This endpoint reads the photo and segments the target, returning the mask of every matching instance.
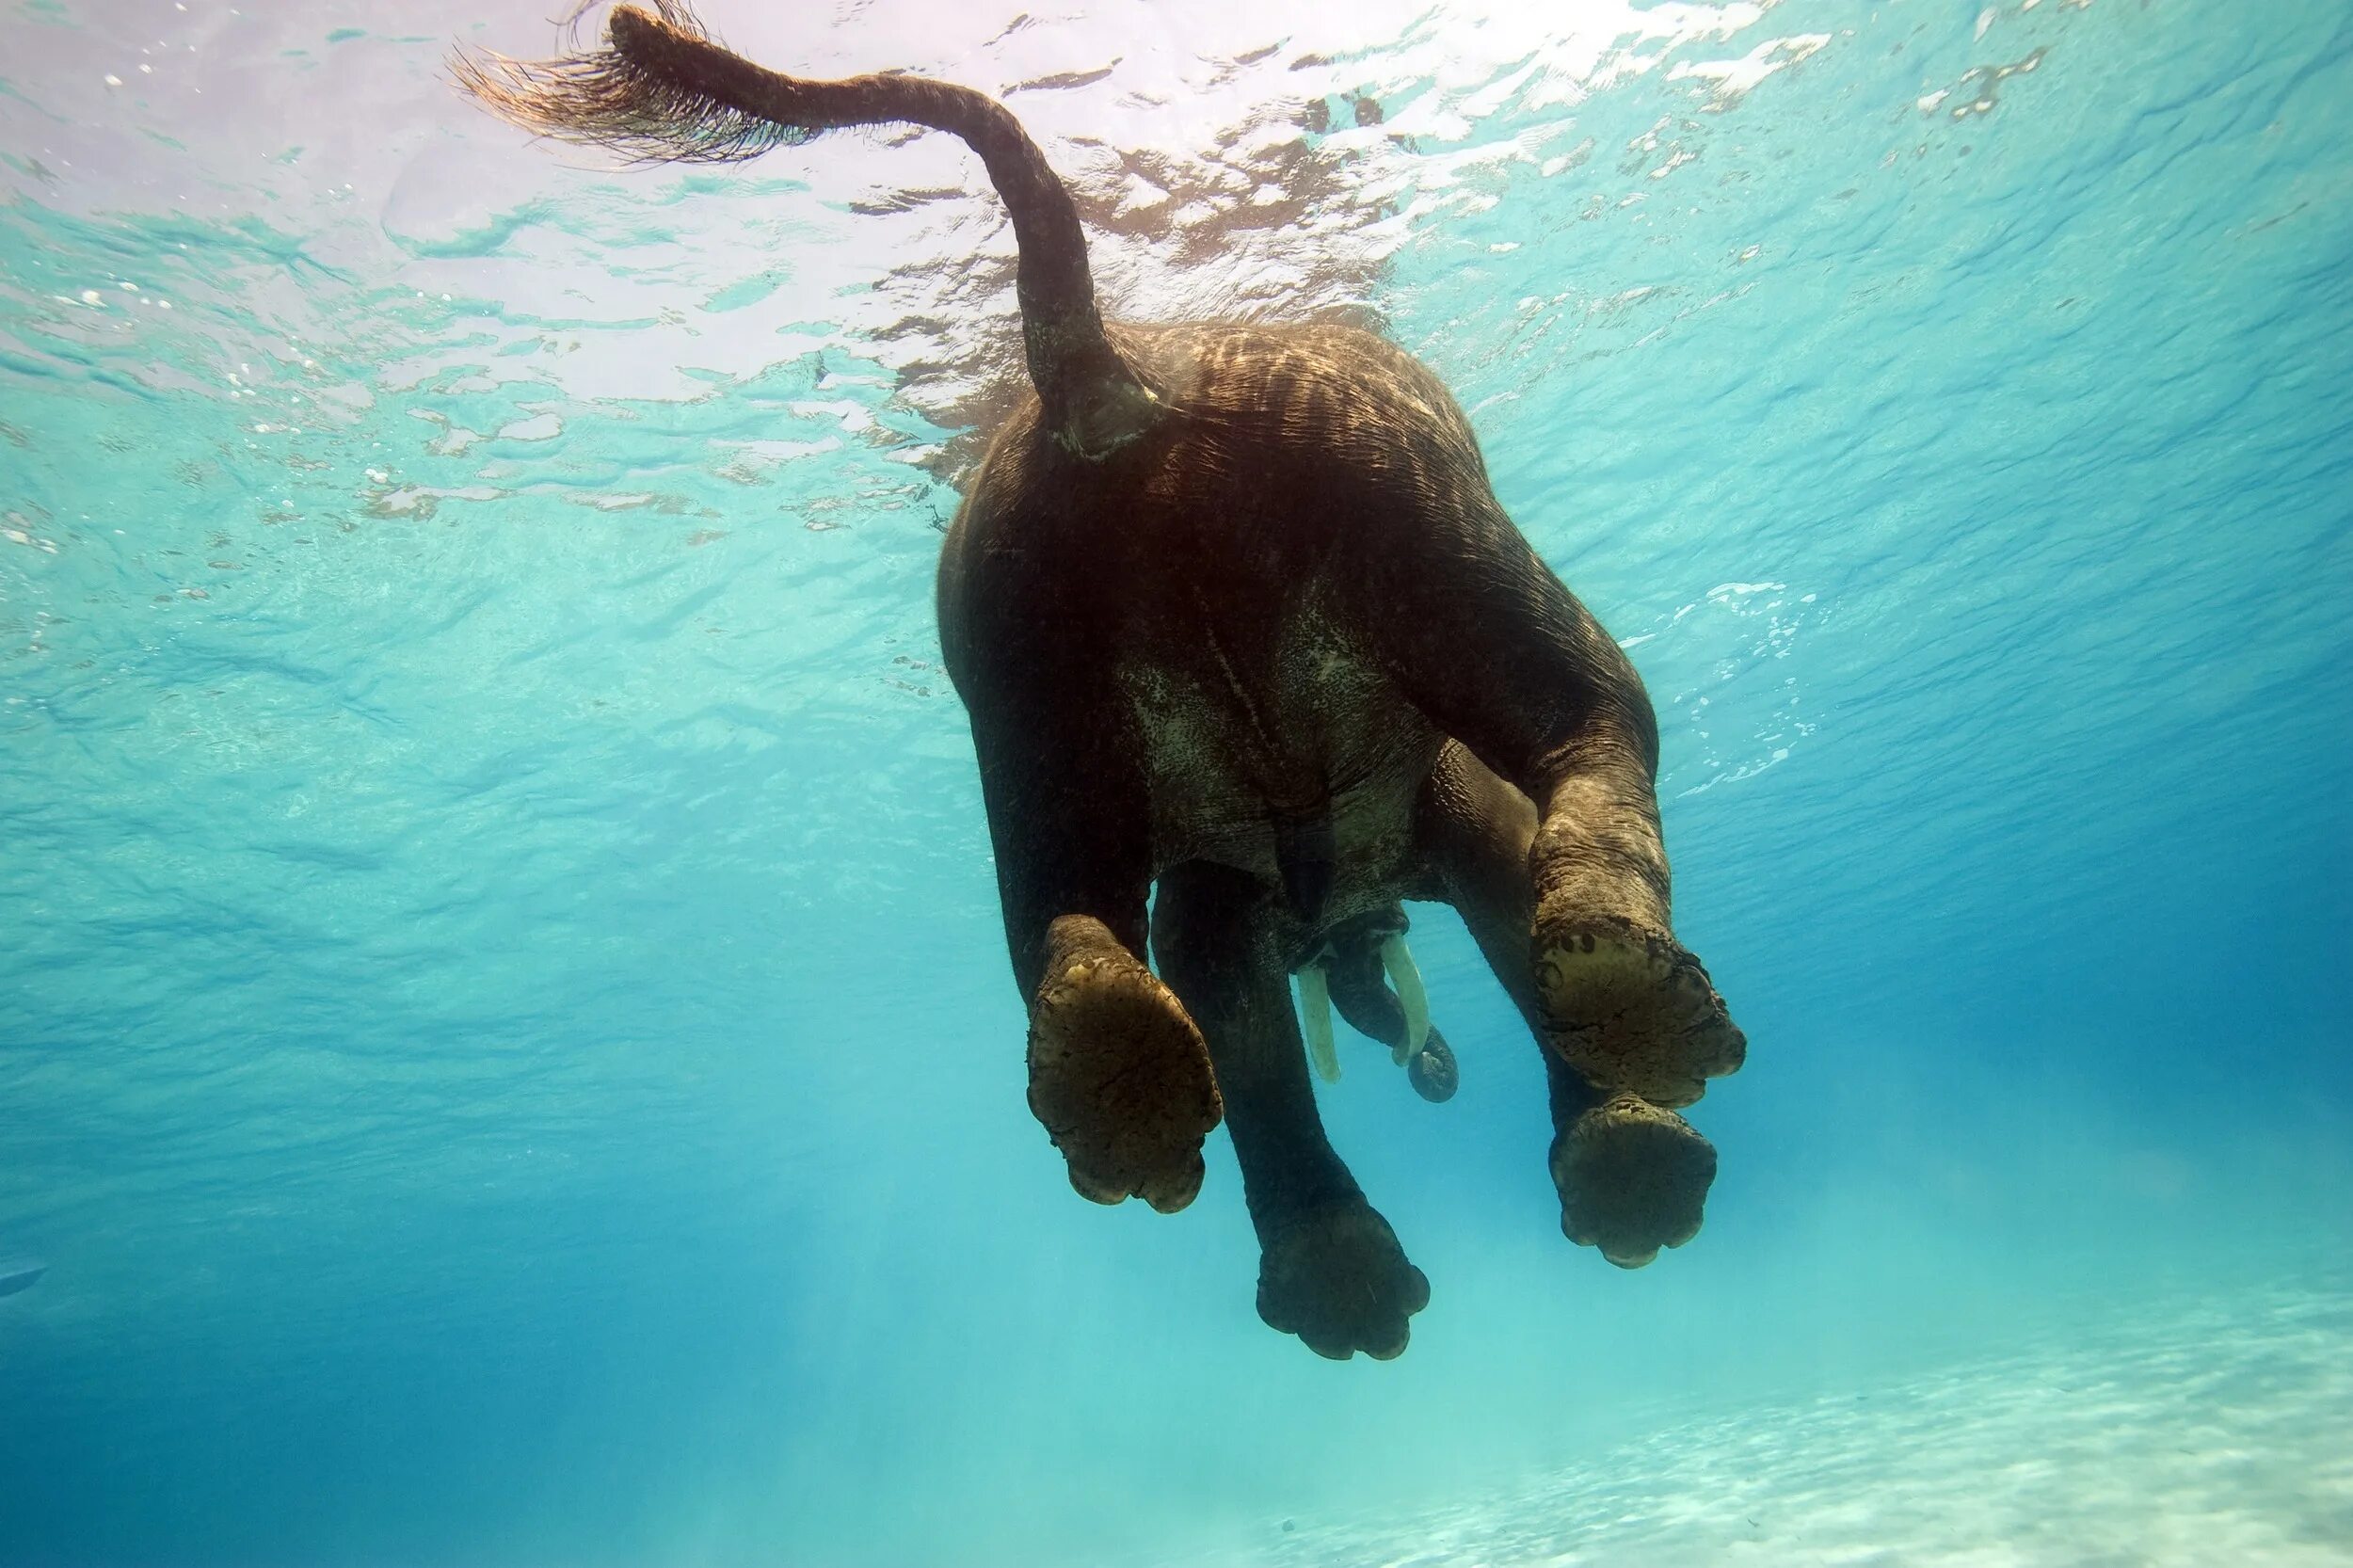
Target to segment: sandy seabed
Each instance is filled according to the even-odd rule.
[[[2353,1563],[2353,1292],[2268,1291],[2237,1302],[2109,1323],[2098,1334],[1833,1398],[1771,1405],[1670,1428],[1508,1492],[1405,1516],[1327,1525],[1306,1521],[1264,1547],[1216,1559],[1223,1563],[1366,1568],[1705,1568],[1716,1564],[1838,1565],[1842,1568],[2337,1568]]]

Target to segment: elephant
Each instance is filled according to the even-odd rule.
[[[488,108],[533,131],[654,162],[743,159],[843,126],[904,122],[953,133],[978,153],[1012,220],[1030,396],[995,432],[942,546],[936,598],[944,664],[968,712],[1014,977],[1029,1014],[1029,1101],[1084,1197],[1182,1210],[1203,1185],[1205,1138],[1225,1121],[1261,1250],[1257,1313],[1324,1357],[1400,1355],[1430,1287],[1324,1135],[1289,976],[1320,968],[1346,1012],[1377,1010],[1362,983],[1365,943],[1408,899],[1451,904],[1543,1049],[1555,1136],[1548,1160],[1568,1239],[1630,1269],[1692,1239],[1716,1171],[1716,1150],[1678,1112],[1743,1062],[1747,1044],[1701,963],[1674,939],[1656,787],[1659,740],[1654,709],[1625,654],[1531,548],[1497,502],[1469,421],[1433,372],[1378,334],[1352,327],[1217,322],[1131,326],[1102,317],[1073,198],[1007,108],[974,88],[895,73],[822,82],[776,73],[724,50],[676,0],[613,9],[601,47],[552,62],[460,54],[458,82]]]

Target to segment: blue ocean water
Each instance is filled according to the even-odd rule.
[[[2338,0],[1784,0],[1780,5],[947,7],[931,0],[706,10],[733,46],[811,75],[907,67],[1003,92],[1080,193],[1115,314],[1370,320],[1435,366],[1473,414],[1504,504],[1635,659],[1659,709],[1677,920],[1749,1031],[1751,1064],[1691,1112],[1724,1160],[1700,1239],[1630,1274],[1560,1239],[1536,1052],[1450,913],[1416,907],[1415,943],[1465,1087],[1428,1106],[1360,1042],[1322,1105],[1335,1140],[1434,1287],[1402,1360],[1326,1364],[1255,1318],[1256,1251],[1222,1132],[1201,1199],[1176,1218],[1080,1202],[1023,1102],[1022,1038],[963,713],[939,671],[929,573],[973,443],[1017,375],[1008,230],[948,137],[847,134],[726,170],[624,169],[528,142],[450,90],[452,43],[547,54],[554,29],[534,8],[0,0],[0,1256],[48,1269],[0,1304],[0,1564],[61,1564],[2353,1563],[2353,14]]]

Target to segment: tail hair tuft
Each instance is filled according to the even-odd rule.
[[[501,118],[541,136],[607,149],[632,162],[745,162],[777,147],[800,145],[820,133],[811,127],[788,125],[735,109],[651,68],[630,44],[654,34],[653,19],[632,6],[616,7],[604,44],[549,60],[520,60],[488,51],[457,51],[449,65],[459,88]],[[660,26],[695,41],[709,41],[710,34],[682,0],[651,0]],[[578,45],[577,24],[594,0],[584,0],[567,20],[568,43]]]

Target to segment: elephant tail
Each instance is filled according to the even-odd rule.
[[[738,162],[847,126],[911,123],[952,133],[979,154],[1012,219],[1019,252],[1017,290],[1029,368],[1050,434],[1067,450],[1086,459],[1104,457],[1146,429],[1160,413],[1159,399],[1111,343],[1097,310],[1081,225],[1068,191],[1008,108],[976,89],[906,75],[867,75],[839,80],[801,79],[762,69],[713,42],[680,0],[653,0],[653,12],[624,3],[610,12],[604,47],[568,58],[523,62],[487,53],[460,53],[452,62],[459,87],[499,116],[542,136],[606,148],[643,162]]]

